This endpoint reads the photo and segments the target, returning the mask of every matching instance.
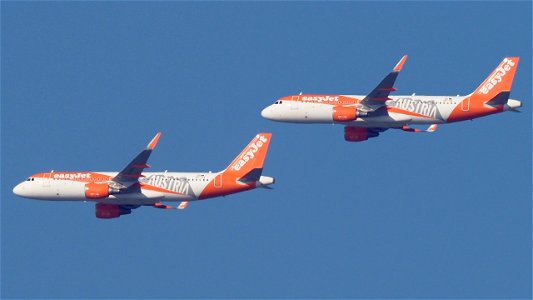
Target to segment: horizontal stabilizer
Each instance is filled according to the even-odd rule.
[[[509,91],[503,91],[499,93],[494,97],[490,100],[485,103],[488,105],[495,106],[499,105],[503,105],[507,103],[508,99],[509,99],[510,93]]]
[[[254,182],[259,180],[261,176],[263,169],[261,168],[255,168],[251,170],[242,177],[238,179],[239,181],[244,182]]]

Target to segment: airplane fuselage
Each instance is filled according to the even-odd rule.
[[[359,112],[354,120],[335,120],[334,109],[341,107],[357,107],[364,95],[308,95],[307,94],[287,96],[279,99],[273,104],[264,109],[261,113],[263,117],[274,121],[296,123],[336,123],[349,126],[366,127],[396,127],[411,124],[437,124],[454,122],[467,119],[471,119],[516,108],[521,106],[520,101],[509,99],[507,103],[499,106],[487,106],[481,109],[472,105],[469,96],[435,96],[409,95],[389,96],[390,100],[385,101],[383,106],[371,112]]]
[[[192,172],[144,172],[139,180],[139,186],[134,187],[135,192],[111,194],[107,197],[99,199],[87,199],[86,194],[86,184],[109,184],[110,180],[116,176],[118,172],[48,172],[33,175],[15,187],[14,192],[20,196],[33,199],[57,201],[93,201],[101,203],[137,205],[145,205],[163,201],[192,201],[240,192],[273,183],[273,178],[262,175],[258,181],[242,183],[237,180],[233,181],[229,178],[223,178],[224,172],[206,172],[202,173]]]

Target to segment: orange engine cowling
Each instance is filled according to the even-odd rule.
[[[357,142],[368,140],[369,136],[369,133],[367,128],[353,127],[346,126],[344,130],[344,137],[346,141]]]
[[[95,207],[96,215],[97,218],[107,219],[120,217],[122,215],[131,213],[131,209],[129,208],[123,207],[119,205],[100,203],[96,203]]]
[[[87,183],[85,186],[85,197],[88,199],[98,199],[105,198],[109,196],[109,188],[108,184],[94,183]]]
[[[356,119],[357,117],[357,108],[353,106],[334,106],[333,109],[333,121],[344,122],[352,121]]]

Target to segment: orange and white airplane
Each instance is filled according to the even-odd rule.
[[[275,103],[265,108],[261,113],[264,118],[275,121],[294,123],[332,123],[345,125],[344,136],[346,141],[355,142],[364,141],[390,128],[399,129],[409,132],[432,132],[436,130],[438,124],[455,122],[477,118],[505,111],[515,111],[523,104],[517,100],[509,99],[512,83],[519,61],[519,57],[506,57],[498,66],[479,86],[473,93],[465,96],[422,96],[413,94],[406,96],[390,96],[391,92],[396,91],[394,83],[407,58],[405,54],[390,73],[367,95],[350,95],[310,94],[289,95],[276,100]],[[424,130],[408,127],[412,124],[431,124],[428,129]]]
[[[170,172],[142,172],[147,168],[151,168],[146,162],[162,134],[158,132],[148,145],[146,149],[142,151],[120,172],[51,172],[34,174],[25,181],[14,187],[13,191],[16,195],[27,198],[42,200],[65,201],[94,201],[96,209],[96,218],[117,218],[141,206],[149,206],[166,209],[185,209],[190,201],[201,200],[226,195],[258,188],[267,188],[274,183],[274,178],[261,175],[263,170],[263,163],[266,156],[271,138],[271,133],[259,133],[252,140],[230,164],[227,168],[219,172],[186,173]],[[178,207],[174,207],[162,204],[161,201],[176,201],[181,202]]]

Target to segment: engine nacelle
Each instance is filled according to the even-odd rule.
[[[344,130],[344,137],[346,141],[354,142],[358,142],[368,140],[368,138],[375,137],[379,135],[379,133],[371,131],[370,131],[366,128],[358,127],[354,127],[346,126]]]
[[[334,106],[333,109],[333,121],[342,122],[347,122],[356,120],[358,116],[358,112],[356,107],[352,106],[342,106],[338,105],[340,106]]]
[[[85,197],[88,199],[99,199],[108,197],[110,193],[110,188],[108,184],[96,183],[87,183],[85,186]]]
[[[98,218],[110,219],[111,218],[117,218],[121,216],[122,215],[131,213],[131,209],[121,207],[121,206],[117,205],[101,203],[97,203],[95,206],[96,216]]]

